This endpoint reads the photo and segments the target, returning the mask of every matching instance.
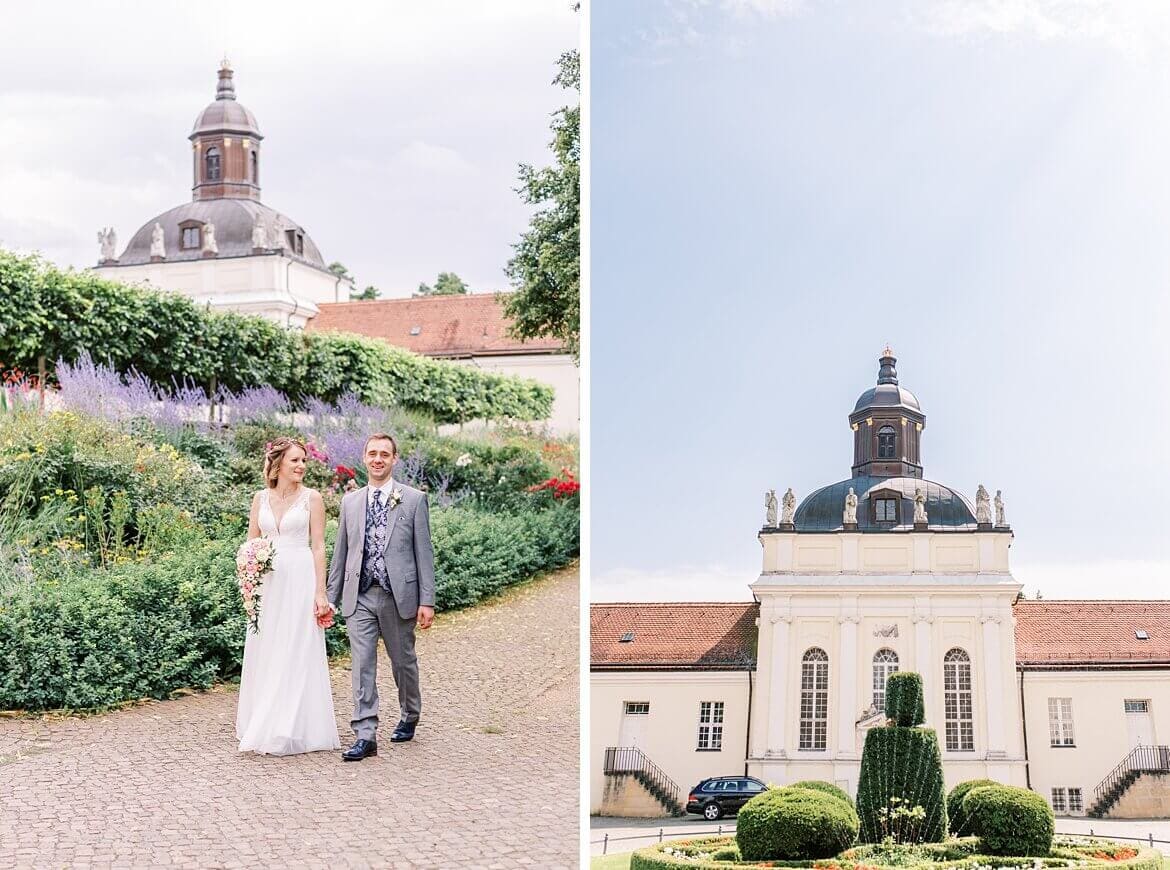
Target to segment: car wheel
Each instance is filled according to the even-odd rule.
[[[703,815],[707,820],[712,821],[718,820],[723,814],[722,809],[717,802],[712,801],[703,808]]]

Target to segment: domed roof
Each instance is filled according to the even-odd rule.
[[[166,261],[200,260],[202,256],[200,249],[180,248],[181,236],[179,225],[187,220],[205,224],[209,222],[214,224],[218,258],[248,256],[253,253],[252,237],[254,224],[260,219],[269,238],[283,254],[324,269],[325,265],[318,248],[301,226],[286,216],[256,201],[236,198],[223,198],[188,202],[164,212],[145,223],[133,236],[118,260],[118,265],[149,264],[153,229],[157,222],[163,227]],[[303,250],[299,255],[289,248],[286,230],[296,230],[303,236]]]
[[[887,347],[879,361],[881,366],[876,386],[863,392],[855,404],[854,414],[867,409],[876,408],[905,407],[921,413],[921,409],[918,399],[908,390],[899,386],[895,366],[896,360],[891,349]]]
[[[915,478],[859,476],[838,482],[817,490],[804,499],[799,505],[794,516],[796,531],[823,531],[840,530],[843,526],[843,514],[846,496],[851,486],[858,498],[857,518],[859,530],[875,529],[908,529],[913,527],[914,499],[917,488],[921,487],[926,497],[926,510],[929,529],[958,529],[977,530],[977,524],[973,505],[963,495],[940,483]],[[883,490],[901,493],[899,512],[901,523],[892,527],[888,524],[879,525],[873,522],[869,503],[871,494]]]
[[[263,139],[255,118],[251,111],[237,101],[233,79],[233,71],[225,58],[219,72],[216,99],[200,112],[196,119],[189,138],[193,139],[204,133],[230,132],[249,136],[256,139]]]

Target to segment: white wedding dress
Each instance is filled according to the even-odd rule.
[[[333,703],[323,629],[317,625],[314,614],[316,580],[313,555],[309,543],[309,491],[305,489],[281,519],[279,529],[269,501],[269,489],[261,494],[258,521],[262,534],[274,542],[273,572],[264,579],[257,633],[247,629],[237,712],[236,729],[240,751],[282,755],[340,748]]]

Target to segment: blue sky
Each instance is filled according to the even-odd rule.
[[[852,3],[769,0],[646,2],[592,6],[591,231],[592,597],[597,600],[746,598],[759,567],[763,491],[793,486],[798,496],[850,475],[851,435],[846,419],[858,394],[874,384],[881,347],[894,346],[902,384],[917,394],[928,417],[922,445],[926,475],[972,495],[980,482],[1005,494],[1015,577],[1047,597],[1165,597],[1170,578],[1166,497],[1170,488],[1170,11],[1151,3],[1108,4],[1089,0]]]

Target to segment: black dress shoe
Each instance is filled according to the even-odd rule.
[[[342,755],[343,761],[359,761],[367,757],[373,756],[377,756],[377,745],[375,741],[363,739],[358,739],[351,748],[345,751]]]
[[[410,741],[414,736],[417,725],[417,721],[408,723],[400,720],[391,736],[391,742],[403,742]]]

